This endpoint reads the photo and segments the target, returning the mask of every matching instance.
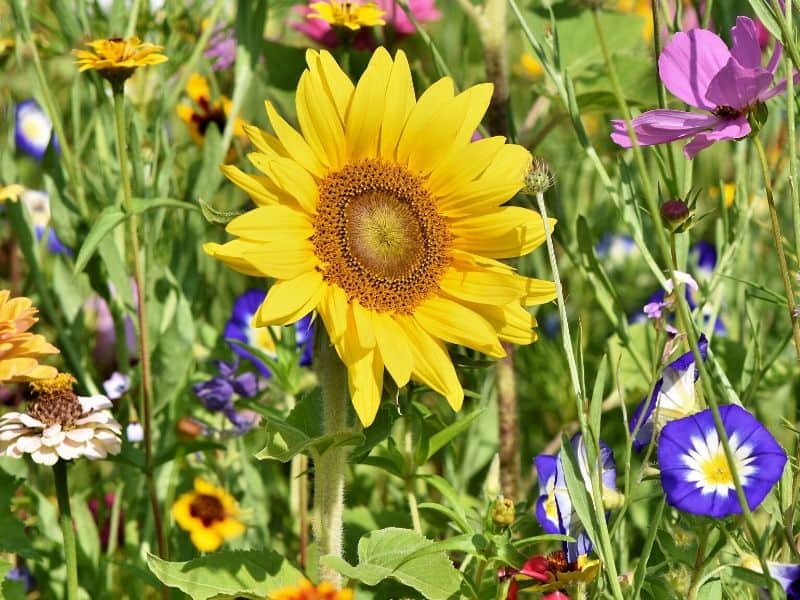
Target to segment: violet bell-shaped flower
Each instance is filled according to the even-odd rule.
[[[720,37],[712,31],[699,28],[676,33],[659,57],[659,75],[666,88],[675,96],[692,107],[703,110],[706,114],[669,109],[659,109],[648,111],[633,119],[632,123],[639,145],[646,146],[662,144],[690,137],[694,138],[684,148],[684,153],[690,160],[699,152],[718,141],[742,139],[751,133],[748,116],[757,106],[785,90],[785,80],[773,87],[773,80],[782,52],[782,45],[776,41],[773,54],[766,68],[761,67],[761,51],[756,24],[750,18],[740,16],[730,31],[734,46],[729,50]],[[633,145],[628,133],[624,120],[612,120],[612,141],[628,149]]]

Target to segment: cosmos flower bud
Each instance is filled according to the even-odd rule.
[[[512,500],[501,495],[497,496],[493,504],[491,515],[494,523],[506,527],[512,524],[515,518],[515,507]]]
[[[541,194],[554,185],[555,181],[555,177],[547,161],[540,157],[534,157],[528,170],[525,176],[525,184],[524,189],[525,193],[532,195]]]
[[[665,201],[661,206],[660,212],[665,225],[671,232],[677,232],[686,221],[690,219],[691,213],[686,203],[680,199]]]

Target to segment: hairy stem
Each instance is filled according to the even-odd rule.
[[[341,557],[343,552],[343,518],[347,447],[335,447],[314,456],[314,532],[320,558],[329,555]],[[321,387],[324,418],[324,435],[346,431],[348,418],[347,372],[331,343],[324,327],[317,327],[315,332],[313,364]],[[320,579],[341,588],[342,580],[339,572],[319,564]]]

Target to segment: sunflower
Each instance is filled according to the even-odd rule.
[[[221,489],[199,477],[194,480],[194,491],[182,495],[172,506],[172,514],[180,528],[190,532],[191,541],[197,549],[203,552],[214,552],[227,539],[241,535],[245,529],[244,524],[238,520],[239,510],[235,499]]]
[[[0,289],[0,383],[32,381],[40,379],[48,379],[56,376],[57,370],[53,367],[39,364],[39,359],[48,354],[57,354],[59,350],[47,342],[43,336],[28,332],[29,328],[37,321],[37,309],[33,307],[30,299],[23,297],[10,299],[10,291]]]
[[[323,582],[316,586],[309,581],[303,578],[297,586],[289,586],[280,589],[267,595],[267,600],[352,600],[353,596],[352,589],[337,590],[331,583]]]
[[[202,75],[195,73],[189,77],[186,88],[187,94],[193,104],[182,103],[177,106],[176,111],[179,118],[186,124],[193,141],[199,145],[203,145],[208,127],[214,124],[221,134],[224,130],[232,107],[232,102],[228,97],[223,95],[217,101],[212,101],[208,81]],[[233,125],[233,132],[236,136],[246,139],[243,128],[244,122],[237,118]],[[233,155],[229,154],[228,158],[232,160]]]
[[[496,259],[525,255],[545,241],[544,223],[538,212],[503,204],[522,188],[531,157],[525,149],[495,137],[469,142],[489,103],[493,86],[481,83],[455,96],[451,78],[440,79],[416,100],[406,55],[400,50],[393,61],[386,49],[378,48],[355,87],[328,52],[307,51],[308,68],[298,82],[296,105],[300,131],[293,129],[268,102],[267,111],[275,136],[248,125],[245,129],[257,150],[248,157],[263,174],[250,175],[229,164],[222,171],[249,194],[258,206],[228,223],[227,231],[239,238],[222,245],[208,242],[205,251],[246,275],[276,279],[254,319],[257,327],[292,323],[316,309],[347,369],[352,402],[363,426],[371,425],[380,404],[384,367],[401,388],[413,377],[445,396],[455,411],[461,407],[464,393],[443,342],[457,343],[499,358],[505,355],[501,340],[525,344],[535,341],[535,318],[523,307],[553,300],[554,283],[524,277]]]
[[[353,31],[357,31],[362,27],[369,27],[387,24],[382,18],[386,13],[372,1],[362,5],[356,2],[343,2],[331,0],[311,3],[309,7],[311,9],[306,18],[322,20],[335,27],[344,27]]]
[[[168,60],[166,56],[159,53],[164,47],[140,41],[137,36],[126,39],[119,38],[99,39],[86,43],[92,51],[76,49],[72,51],[80,72],[93,69],[98,71],[100,75],[113,83],[123,81],[129,77],[137,67],[160,64]]]

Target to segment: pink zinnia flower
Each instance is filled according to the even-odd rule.
[[[293,10],[300,19],[291,24],[294,29],[304,34],[318,44],[327,48],[335,48],[341,42],[330,24],[320,19],[308,19],[307,16],[311,11],[308,5],[315,0],[309,0],[306,4],[296,5]],[[384,18],[388,27],[392,28],[398,35],[411,35],[416,31],[414,26],[396,0],[373,0],[385,13]],[[441,15],[435,5],[435,0],[408,0],[407,5],[419,23],[424,23],[437,20]],[[360,49],[369,49],[375,47],[374,37],[369,29],[362,29],[356,33],[353,46]]]
[[[664,84],[671,93],[691,106],[706,111],[706,114],[666,109],[650,110],[632,120],[638,142],[642,146],[661,144],[689,137],[694,139],[684,147],[684,153],[690,160],[700,151],[719,141],[745,138],[751,131],[748,115],[757,105],[785,90],[785,81],[773,87],[773,80],[783,48],[778,42],[767,67],[761,68],[761,53],[756,25],[749,17],[737,17],[736,24],[731,31],[734,46],[729,50],[720,37],[711,31],[698,28],[675,34],[659,58],[659,73]],[[612,141],[628,149],[632,144],[623,120],[613,120]]]

